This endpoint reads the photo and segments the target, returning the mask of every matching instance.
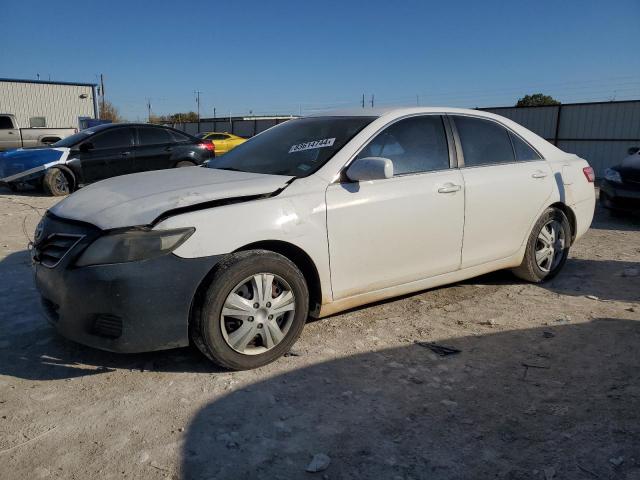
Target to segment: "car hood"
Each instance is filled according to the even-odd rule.
[[[192,207],[212,201],[267,194],[272,193],[284,187],[293,177],[221,170],[201,167],[187,167],[175,169],[147,172],[117,177],[99,182],[79,190],[57,204],[49,211],[58,217],[90,223],[102,229],[109,229],[143,225],[148,225],[168,211]]]
[[[16,149],[0,152],[0,180],[7,181],[17,181],[27,174],[37,171],[46,169],[50,166],[60,163],[64,163],[69,153],[69,148],[60,147],[54,148],[45,147],[39,148]]]

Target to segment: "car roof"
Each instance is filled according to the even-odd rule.
[[[356,108],[326,111],[321,113],[310,114],[311,117],[351,116],[375,117],[390,116],[401,116],[409,114],[430,113],[472,114],[481,116],[492,117],[492,114],[479,110],[471,109],[448,107],[440,107],[434,106],[432,107],[398,107]]]

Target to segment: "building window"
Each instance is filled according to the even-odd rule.
[[[42,127],[46,127],[46,118],[44,117],[31,117],[29,120],[30,127],[33,128]]]

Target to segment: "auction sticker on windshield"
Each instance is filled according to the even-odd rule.
[[[334,138],[328,138],[324,139],[306,142],[291,146],[291,147],[288,153],[293,153],[301,151],[320,148],[325,147],[329,147],[333,145],[336,139]]]

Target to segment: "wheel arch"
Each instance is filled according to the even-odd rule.
[[[288,242],[276,240],[265,240],[251,243],[238,248],[231,253],[239,252],[258,249],[271,251],[284,256],[291,261],[299,268],[305,279],[309,292],[309,301],[310,315],[317,317],[320,312],[320,307],[322,303],[322,291],[319,273],[315,263],[311,258],[304,250],[297,246]],[[200,312],[204,295],[214,276],[218,266],[213,266],[209,272],[203,277],[196,289],[191,302],[188,319],[189,337],[193,339],[192,331],[195,316],[200,314]]]
[[[322,301],[322,291],[319,272],[315,263],[309,255],[301,248],[289,242],[278,240],[266,240],[248,244],[237,249],[234,252],[244,251],[258,249],[268,250],[282,255],[290,260],[299,268],[305,279],[309,292],[309,301],[310,313],[313,315],[318,315]]]
[[[71,192],[77,188],[77,177],[73,170],[67,166],[62,164],[58,164],[50,167],[46,170],[57,169],[62,171],[67,177],[71,183]]]
[[[577,229],[577,221],[575,213],[571,208],[571,207],[561,202],[557,202],[550,205],[549,208],[556,208],[564,213],[569,221],[571,229],[571,243],[573,244],[576,235]]]

